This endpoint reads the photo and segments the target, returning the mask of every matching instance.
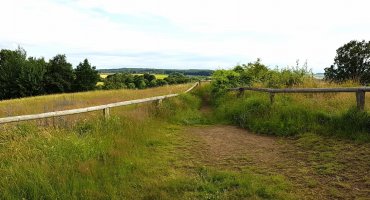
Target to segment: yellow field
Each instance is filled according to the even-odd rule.
[[[114,73],[102,73],[100,74],[99,74],[102,79],[103,77],[103,79],[107,77],[108,75],[112,75]]]
[[[178,93],[183,92],[189,88],[193,84],[183,84],[181,85],[173,85],[153,88],[140,90],[130,90],[126,89],[114,90],[94,91],[75,93],[50,95],[25,98],[1,101],[0,102],[0,117],[13,116],[19,115],[40,113],[54,111],[93,106],[117,102],[128,100],[144,98],[174,93]]]
[[[154,74],[157,80],[158,79],[163,79],[169,76],[165,74]],[[105,78],[109,75],[114,74],[112,73],[101,73],[100,76],[101,78]],[[132,74],[135,75],[144,75],[142,74]]]
[[[155,77],[158,79],[163,79],[169,76],[165,74],[155,74]]]
[[[165,74],[152,74],[155,75],[156,79],[163,79],[169,76]],[[135,75],[144,75],[142,74],[132,74]]]

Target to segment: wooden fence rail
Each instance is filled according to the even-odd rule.
[[[10,117],[0,118],[0,124],[8,123],[12,122],[16,122],[32,120],[47,118],[63,116],[90,112],[94,111],[103,110],[104,117],[107,118],[109,117],[110,109],[111,108],[115,107],[124,106],[149,102],[157,101],[161,102],[164,99],[178,96],[181,94],[170,94],[168,95],[158,96],[140,99],[120,102],[102,105],[83,108],[59,111],[49,112],[45,113],[28,115],[14,116]],[[187,93],[194,89],[194,88],[200,84],[200,82],[196,82],[194,85],[183,93]]]
[[[364,110],[365,104],[365,94],[366,92],[370,92],[370,87],[364,87],[342,88],[294,88],[282,89],[260,88],[244,87],[241,87],[237,88],[232,88],[228,90],[233,91],[239,91],[238,97],[239,96],[246,90],[254,91],[265,92],[270,94],[270,102],[273,103],[274,101],[275,94],[280,93],[329,93],[348,92],[352,92],[356,93],[356,96],[357,108],[361,110]]]

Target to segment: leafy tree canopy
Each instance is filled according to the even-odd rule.
[[[325,78],[332,81],[339,82],[343,82],[349,80],[355,81],[360,83],[366,85],[370,84],[370,41],[366,42],[365,40],[361,41],[357,41],[353,40],[348,43],[337,49],[337,54],[334,60],[334,64],[327,68],[325,68]]]
[[[85,60],[76,67],[75,72],[76,78],[74,82],[74,91],[85,91],[92,90],[96,88],[96,85],[100,78],[100,77],[96,68],[91,66],[91,65],[86,58]]]
[[[65,55],[58,54],[60,55],[57,55],[51,59],[49,61],[45,75],[45,88],[48,94],[49,93],[56,93],[71,92],[72,90],[72,86],[74,79],[74,72],[72,66],[72,64],[68,63]]]

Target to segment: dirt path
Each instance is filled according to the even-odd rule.
[[[242,129],[233,126],[215,125],[217,126],[197,127],[192,127],[187,131],[202,141],[202,148],[197,150],[203,161],[213,165],[218,165],[227,168],[231,167],[234,168],[242,167],[248,164],[255,163],[263,163],[267,165],[277,162],[279,151],[279,146],[275,138],[252,134]]]
[[[193,138],[189,150],[194,157],[192,162],[198,162],[198,164],[224,169],[237,171],[247,167],[256,169],[256,173],[279,174],[287,178],[294,186],[293,190],[305,199],[353,199],[357,198],[370,199],[370,182],[369,176],[370,166],[369,159],[370,149],[368,145],[347,144],[349,142],[317,137],[311,135],[298,139],[291,139],[253,134],[243,129],[232,126],[222,125],[216,125],[212,126],[207,126],[191,127],[186,130],[186,138]]]

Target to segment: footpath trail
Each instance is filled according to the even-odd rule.
[[[195,126],[187,128],[184,134],[184,138],[189,138],[187,143],[188,145],[187,149],[192,156],[187,160],[197,166],[206,166],[224,170],[241,171],[247,168],[255,173],[270,175],[283,175],[292,185],[292,191],[301,199],[370,199],[370,181],[369,177],[370,167],[370,148],[368,144],[362,144],[330,138],[326,138],[310,134],[294,138],[287,138],[263,135],[259,135],[237,127],[228,125],[207,125],[203,126]],[[201,109],[207,116],[212,114],[210,109],[206,107]]]

